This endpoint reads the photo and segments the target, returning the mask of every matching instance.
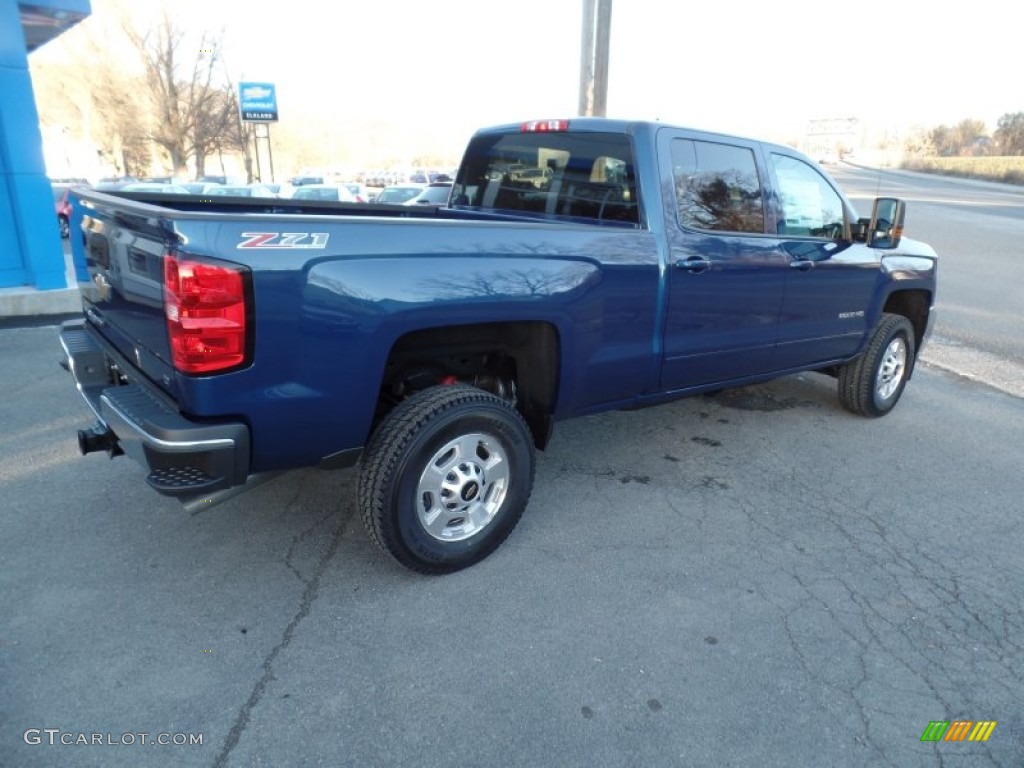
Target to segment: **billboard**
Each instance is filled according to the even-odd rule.
[[[275,86],[270,83],[241,82],[239,86],[241,120],[248,122],[278,122],[278,113]]]

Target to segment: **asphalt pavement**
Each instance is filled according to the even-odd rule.
[[[87,409],[60,367],[55,327],[0,329],[0,493],[3,523],[0,560],[0,765],[12,766],[1007,766],[1024,765],[1024,563],[1022,399],[922,365],[894,413],[878,421],[856,418],[839,408],[831,379],[811,374],[638,411],[602,414],[558,425],[551,448],[540,456],[534,495],[518,529],[490,559],[452,576],[428,578],[406,572],[374,549],[355,514],[355,472],[298,471],[194,516],[147,489],[142,470],[128,459],[78,455],[74,430],[91,424]],[[921,741],[931,721],[996,721],[986,742]]]

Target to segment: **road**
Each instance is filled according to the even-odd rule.
[[[21,766],[898,766],[1018,766],[1024,763],[1024,523],[1021,513],[1024,400],[931,363],[918,368],[897,410],[880,421],[855,418],[837,406],[833,381],[812,373],[636,412],[603,414],[559,425],[552,445],[539,459],[535,492],[522,522],[501,550],[476,567],[439,579],[412,576],[376,551],[357,521],[353,472],[298,471],[192,517],[145,487],[142,470],[126,459],[78,456],[73,434],[90,420],[58,358],[55,328],[0,329],[0,498],[4,499],[0,572],[0,765]],[[985,211],[972,220],[955,203],[912,201],[907,229],[943,253],[941,337],[978,342],[1001,365],[1017,361],[1015,339],[988,339],[981,321],[988,312],[1016,321],[998,293],[1011,285],[1020,221],[985,196]],[[930,721],[997,721],[987,743],[921,742]],[[999,285],[950,285],[958,276],[978,282],[977,264],[997,271]],[[160,733],[202,738],[202,745],[152,745]],[[970,240],[997,256],[988,260],[960,247]],[[123,744],[60,744],[94,737]]]
[[[1024,397],[1024,249],[1024,188],[916,174],[843,166],[829,166],[829,170],[866,216],[870,211],[870,200],[876,196],[895,196],[908,200],[906,235],[927,241],[940,253],[938,309],[935,337],[923,356],[925,361]]]

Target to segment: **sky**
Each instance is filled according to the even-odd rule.
[[[1024,110],[1019,23],[1009,18],[1009,5],[986,0],[946,5],[869,0],[850,3],[726,0],[693,3],[676,0],[617,0],[613,3],[608,105],[610,116],[653,118],[711,128],[722,126],[783,130],[812,118],[862,115],[899,122],[957,121],[968,116],[993,121],[1004,112]],[[226,60],[254,76],[280,82],[281,100],[301,99],[338,110],[363,109],[386,115],[487,122],[575,114],[578,100],[582,0],[396,0],[373,2],[290,0],[287,13],[253,13],[254,3],[212,0],[203,6],[224,21]]]
[[[1020,85],[1019,27],[1005,3],[981,0],[959,6],[872,0],[843,3],[798,0],[682,2],[678,0],[614,0],[609,61],[608,116],[644,119],[784,141],[801,135],[810,119],[855,117],[876,129],[954,124],[965,118],[981,119],[992,131],[1000,114],[1024,110],[1024,89]],[[576,115],[578,105],[582,0],[290,0],[285,3],[254,3],[249,0],[176,0],[174,16],[194,31],[223,32],[220,53],[234,79],[275,83],[282,126],[319,122],[342,141],[347,133],[376,131],[380,142],[436,143],[461,147],[475,128],[490,124]],[[109,14],[108,0],[93,0],[94,17]],[[132,7],[151,13],[152,0],[134,0]]]

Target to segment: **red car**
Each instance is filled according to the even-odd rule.
[[[71,185],[65,184],[51,184],[52,188],[55,206],[55,210],[59,224],[61,237],[65,239],[69,238],[69,225],[72,208],[68,198]]]

